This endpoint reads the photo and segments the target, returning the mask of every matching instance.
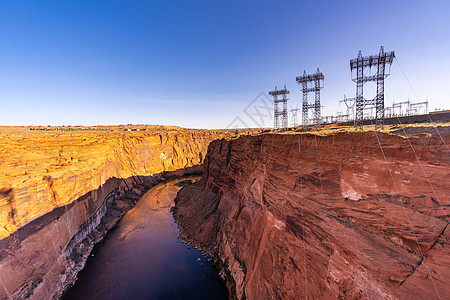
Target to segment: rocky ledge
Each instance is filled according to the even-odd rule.
[[[450,159],[447,146],[450,142],[450,135],[446,129],[439,135],[432,128],[418,133],[402,131],[403,136],[378,132],[340,133],[323,136],[307,134],[272,134],[241,137],[235,140],[218,140],[210,144],[204,163],[204,172],[200,181],[181,190],[176,199],[174,214],[183,238],[215,257],[234,285],[235,298],[242,299],[328,299],[334,298],[355,299],[442,299],[450,295],[450,230],[448,226]]]
[[[202,162],[210,141],[219,138],[231,138],[236,135],[235,131],[220,131],[161,128],[138,132],[108,131],[65,132],[59,131],[37,131],[26,128],[0,128],[0,299],[20,299],[30,297],[38,299],[47,299],[57,297],[67,285],[72,282],[95,241],[102,237],[110,221],[99,222],[103,219],[115,221],[152,182],[165,178],[170,174],[184,173],[190,167],[198,165]],[[127,200],[118,200],[120,197],[132,197]]]

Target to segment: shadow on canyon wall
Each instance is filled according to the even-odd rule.
[[[32,295],[45,298],[59,296],[76,279],[76,275],[84,266],[85,261],[92,248],[120,219],[128,210],[132,208],[148,189],[161,182],[179,177],[202,174],[203,166],[196,166],[170,171],[166,171],[149,176],[133,176],[125,178],[112,177],[107,180],[99,188],[89,191],[69,204],[55,208],[51,211],[35,219],[0,241],[0,261],[3,266],[0,275],[0,283],[4,286],[4,290],[0,291],[0,299],[6,299]],[[13,188],[0,190],[0,199],[7,202],[9,211],[8,215],[14,218],[15,192]]]
[[[6,238],[0,240],[0,261],[8,254],[8,250],[14,250],[20,247],[20,242],[39,230],[53,221],[58,219],[65,213],[75,205],[80,202],[87,202],[85,206],[89,216],[93,215],[99,207],[91,198],[92,193],[99,193],[106,186],[116,185],[119,189],[120,182],[125,182],[126,187],[125,191],[130,191],[136,184],[144,184],[148,191],[153,186],[161,182],[183,176],[198,175],[202,174],[203,168],[200,164],[189,168],[181,169],[174,171],[165,171],[154,175],[146,176],[133,176],[126,178],[121,178],[113,177],[108,179],[103,185],[98,188],[88,192],[71,203],[63,206],[58,207],[47,213],[37,218],[19,229]],[[13,221],[15,216],[14,199],[14,188],[2,188],[0,191],[0,198],[6,199],[9,209],[8,214]],[[114,189],[106,198],[116,191]],[[132,185],[128,186],[129,182],[132,182]]]

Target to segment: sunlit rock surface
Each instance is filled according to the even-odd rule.
[[[43,299],[59,295],[64,287],[73,280],[85,261],[79,257],[89,252],[93,245],[86,245],[86,251],[72,252],[85,237],[92,232],[106,213],[106,205],[114,202],[113,207],[117,212],[112,218],[111,224],[119,218],[124,209],[129,209],[150,186],[165,178],[199,172],[196,170],[185,169],[202,163],[209,143],[214,139],[235,137],[235,131],[190,130],[174,127],[147,126],[145,131],[125,132],[123,128],[106,127],[101,130],[88,130],[70,131],[52,130],[42,131],[8,127],[0,127],[0,299],[22,298],[30,296]],[[90,239],[88,244],[95,242],[97,237]]]
[[[450,142],[449,127],[440,127],[442,140],[433,127],[424,129],[408,128],[406,136],[402,129],[394,134],[368,132],[327,134],[320,136],[305,134],[284,134],[241,137],[233,141],[222,140],[211,143],[204,164],[202,181],[181,190],[176,200],[177,206],[175,216],[184,238],[222,260],[235,282],[237,297],[251,299],[333,299],[337,297],[347,299],[445,299],[450,295],[450,234],[448,226],[449,204],[450,153],[447,146]]]

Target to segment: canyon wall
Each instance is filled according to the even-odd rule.
[[[177,196],[174,214],[183,238],[214,256],[228,278],[234,280],[236,297],[242,299],[440,299],[450,296],[450,232],[448,227],[450,162],[449,150],[450,134],[446,127],[439,136],[433,128],[408,128],[395,134],[367,132],[351,133],[331,133],[327,135],[289,134],[246,136],[231,141],[221,140],[212,142],[205,157],[203,178],[193,185],[182,189]]]
[[[208,145],[213,139],[233,137],[235,133],[230,131],[216,131],[176,129],[149,132],[32,132],[17,130],[10,132],[0,132],[1,142],[0,163],[0,299],[39,298],[51,298],[59,296],[65,287],[75,279],[76,274],[83,265],[85,260],[71,256],[77,253],[79,245],[99,224],[109,205],[113,205],[116,210],[125,212],[116,206],[129,209],[128,203],[134,204],[149,186],[157,182],[173,176],[202,172],[188,167],[202,164]],[[83,253],[76,254],[81,257],[90,251],[93,246],[91,242]],[[123,201],[115,201],[124,197]],[[126,196],[131,193],[135,196]],[[115,220],[119,217],[116,213]]]

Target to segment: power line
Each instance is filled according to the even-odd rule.
[[[402,73],[410,87],[417,99],[420,101],[420,100],[416,92],[406,74],[400,64],[397,57],[395,60],[397,63]],[[450,152],[450,150],[447,144],[443,138],[441,134],[435,125],[428,112],[428,115],[427,113],[428,118],[433,125],[437,133],[447,149],[448,152]]]
[[[306,222],[305,223],[304,211],[303,204],[304,206],[303,199],[303,191],[302,172],[301,151],[301,144],[300,135],[298,136],[299,154],[299,158],[300,178],[300,199],[302,203],[301,206],[301,210],[303,222],[303,240],[302,238],[303,244],[303,254],[305,273],[305,300],[309,299],[308,298],[307,277],[307,272],[306,255],[305,234],[305,229],[304,229]]]
[[[420,167],[431,189],[443,211],[446,217],[448,223],[450,223],[449,219],[446,213],[442,204],[439,199],[439,198],[436,193],[434,188],[431,183],[426,173],[418,156],[408,136],[402,123],[401,123],[399,118],[397,116],[397,119],[411,148]]]
[[[355,231],[351,220],[352,218],[349,207],[348,201],[346,200],[344,200],[346,204],[348,214],[350,219],[349,220],[350,226],[352,230],[355,247],[357,254],[358,263],[359,263],[361,269],[362,269],[362,265],[360,257],[360,252],[357,243]],[[335,154],[335,157],[338,163],[339,173],[340,171],[341,177],[342,175],[342,170],[340,162],[338,158],[336,146],[335,145],[334,134],[332,134],[333,146]],[[368,295],[366,285],[365,283],[364,286],[365,294]]]
[[[419,250],[422,258],[423,258],[423,262],[427,270],[430,277],[438,298],[441,299],[433,278],[430,271],[427,262],[426,264],[426,259],[423,253],[412,225],[401,197],[398,197],[402,205],[403,210],[408,221],[408,223],[412,231],[415,240]],[[392,174],[392,172],[390,168],[384,151],[381,143],[379,139],[377,131],[374,131],[375,136],[378,143],[384,159],[391,178],[398,195],[400,195],[399,190]]]
[[[319,156],[316,155],[317,166],[319,170],[318,175],[319,173],[320,187],[321,193],[322,205],[324,212],[324,220],[326,229],[328,246],[330,250],[330,268],[332,269],[333,265],[332,250],[330,242],[329,233],[328,234],[329,229],[327,220],[326,205],[325,207],[324,197],[323,186],[321,172],[321,168],[319,162]],[[317,135],[314,135],[315,145],[316,151],[318,150],[317,141]],[[334,282],[334,289],[336,300],[338,296],[336,289],[336,282]]]

